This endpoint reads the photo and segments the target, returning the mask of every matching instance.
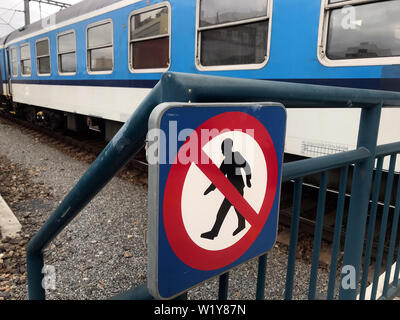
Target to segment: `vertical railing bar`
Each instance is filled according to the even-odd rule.
[[[267,254],[263,254],[265,255],[260,256],[258,260],[258,275],[257,279],[256,296],[256,300],[264,300],[265,296],[265,288],[266,278],[267,258]]]
[[[327,188],[328,176],[328,172],[324,171],[321,175],[320,187],[318,199],[317,214],[314,236],[313,250],[312,257],[312,263],[311,268],[309,289],[308,300],[314,300],[315,296],[317,281],[319,261],[320,249],[322,237],[323,227],[323,221],[325,210],[325,203]]]
[[[375,176],[374,185],[370,215],[368,229],[367,234],[366,249],[364,259],[363,272],[361,281],[360,294],[360,300],[364,300],[366,291],[369,272],[369,268],[371,261],[372,249],[375,231],[376,217],[380,191],[382,172],[384,157],[380,157],[378,160]]]
[[[219,277],[219,286],[218,299],[221,300],[227,300],[228,296],[229,278],[229,272],[226,272]]]
[[[339,292],[339,300],[356,300],[358,292],[362,258],[364,249],[365,241],[366,226],[373,174],[376,158],[376,150],[383,102],[374,107],[366,108],[362,108],[359,125],[357,144],[357,148],[363,147],[370,151],[371,156],[364,161],[357,163],[354,167],[350,201],[346,225],[345,241],[344,246],[344,253],[342,262],[343,266],[355,271],[355,276],[354,278],[356,286],[341,286]],[[341,273],[341,281],[348,275]]]
[[[291,230],[289,247],[288,262],[286,278],[285,296],[285,300],[291,300],[292,298],[294,278],[297,244],[298,240],[298,236],[300,215],[302,196],[302,191],[303,179],[301,178],[295,180],[294,191],[293,204],[293,208],[291,224]]]
[[[329,279],[327,295],[327,299],[331,301],[334,297],[334,294],[336,278],[337,267],[338,261],[338,257],[340,246],[342,227],[343,215],[346,197],[347,181],[349,169],[349,165],[341,169],[340,183],[339,190],[339,195],[337,205],[337,210],[336,217],[334,234],[332,251],[331,258],[331,263]]]
[[[375,268],[374,273],[374,277],[371,295],[371,300],[375,300],[377,292],[380,270],[381,265],[382,261],[384,248],[384,244],[386,236],[387,223],[390,203],[391,197],[392,186],[393,184],[394,172],[396,161],[396,156],[392,155],[390,160],[389,171],[385,193],[384,207],[379,235],[380,235],[378,245],[378,250],[376,258]]]
[[[398,225],[399,221],[400,205],[400,178],[398,181],[396,197],[395,208],[390,239],[390,243],[388,256],[387,261],[386,272],[384,281],[383,296],[387,296],[389,285],[390,276],[392,267],[394,253],[397,235]]]

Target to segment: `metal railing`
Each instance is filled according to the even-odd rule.
[[[360,288],[360,298],[365,298],[368,270],[371,258],[371,250],[383,159],[386,155],[392,158],[387,182],[391,189],[393,179],[395,158],[400,151],[400,143],[376,147],[382,107],[400,107],[400,94],[395,92],[320,86],[268,81],[229,78],[173,73],[165,73],[159,82],[59,206],[29,244],[27,251],[27,265],[30,299],[45,299],[45,291],[42,287],[43,250],[135,154],[143,147],[147,131],[147,121],[152,110],[162,102],[253,102],[272,101],[282,103],[288,108],[361,108],[361,113],[357,149],[352,151],[312,159],[308,159],[285,164],[283,170],[283,181],[294,181],[293,208],[286,285],[285,299],[292,298],[303,184],[303,177],[314,174],[321,174],[311,267],[308,299],[315,299],[319,258],[329,170],[340,169],[341,173],[332,254],[332,259],[327,298],[334,299],[335,283],[342,230],[347,181],[350,166],[354,166],[350,201],[345,235],[343,265],[353,266],[356,271],[357,287],[347,289],[340,287],[339,299],[356,299]],[[396,246],[397,227],[399,215],[400,190],[397,195],[396,206],[392,226],[389,253],[387,264],[383,296],[390,298],[396,294],[399,288],[400,244],[397,250],[397,263],[395,269],[393,282],[389,283],[391,266],[389,260],[393,260]],[[258,258],[258,273],[256,299],[264,299],[266,276],[267,254]],[[386,196],[381,228],[381,232],[376,263],[379,267],[382,262],[384,239],[389,208],[390,196]],[[151,299],[146,284],[120,295],[115,299]],[[365,257],[362,266],[369,203],[375,162],[376,157],[378,160],[369,220]],[[219,299],[227,299],[229,272],[219,278]],[[377,285],[373,288],[371,297],[375,298]],[[379,271],[375,271],[374,280],[378,279]],[[364,271],[360,282],[361,270]],[[186,294],[180,297],[184,299]]]

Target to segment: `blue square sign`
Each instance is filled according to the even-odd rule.
[[[277,234],[280,192],[286,124],[286,110],[280,103],[223,104],[185,104],[169,103],[160,105],[152,112],[149,122],[148,145],[149,177],[148,286],[151,294],[158,299],[171,299],[204,281],[224,273],[233,268],[265,253],[273,247]]]

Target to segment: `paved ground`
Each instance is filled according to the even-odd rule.
[[[48,291],[48,299],[103,299],[145,283],[147,263],[145,237],[147,225],[147,189],[142,185],[129,183],[115,177],[104,189],[58,237],[45,252],[45,263],[56,268],[56,290]],[[32,173],[30,185],[44,186],[52,192],[50,197],[26,197],[10,205],[17,217],[23,219],[23,233],[31,237],[32,229],[40,227],[51,213],[88,168],[87,164],[75,160],[55,149],[39,142],[0,120],[0,155],[22,170]],[[267,273],[266,299],[282,299],[284,292],[287,257],[284,249],[277,246],[269,253]],[[230,299],[254,299],[257,270],[257,265],[253,260],[231,272],[230,287]],[[303,299],[307,297],[310,265],[298,260],[296,271],[296,281],[294,285],[294,298]],[[188,296],[193,299],[202,299],[215,298],[218,291],[215,280],[211,280],[191,292]],[[21,280],[19,284],[13,285],[15,294],[11,299],[27,299],[26,281]],[[318,292],[323,292],[327,285],[327,272],[321,268],[318,283]],[[0,292],[2,284],[0,277]]]

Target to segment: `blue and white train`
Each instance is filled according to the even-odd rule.
[[[85,0],[50,17],[13,32],[0,40],[1,98],[12,100],[15,111],[22,111],[31,119],[39,112],[59,120],[63,118],[68,129],[77,130],[88,122],[98,123],[109,139],[156,84],[164,71],[170,71],[235,77],[400,91],[400,0],[168,0]],[[288,111],[286,152],[306,156],[314,156],[352,149],[356,144],[359,110],[296,110]],[[383,113],[379,143],[386,143],[400,140],[400,110],[391,109]]]

